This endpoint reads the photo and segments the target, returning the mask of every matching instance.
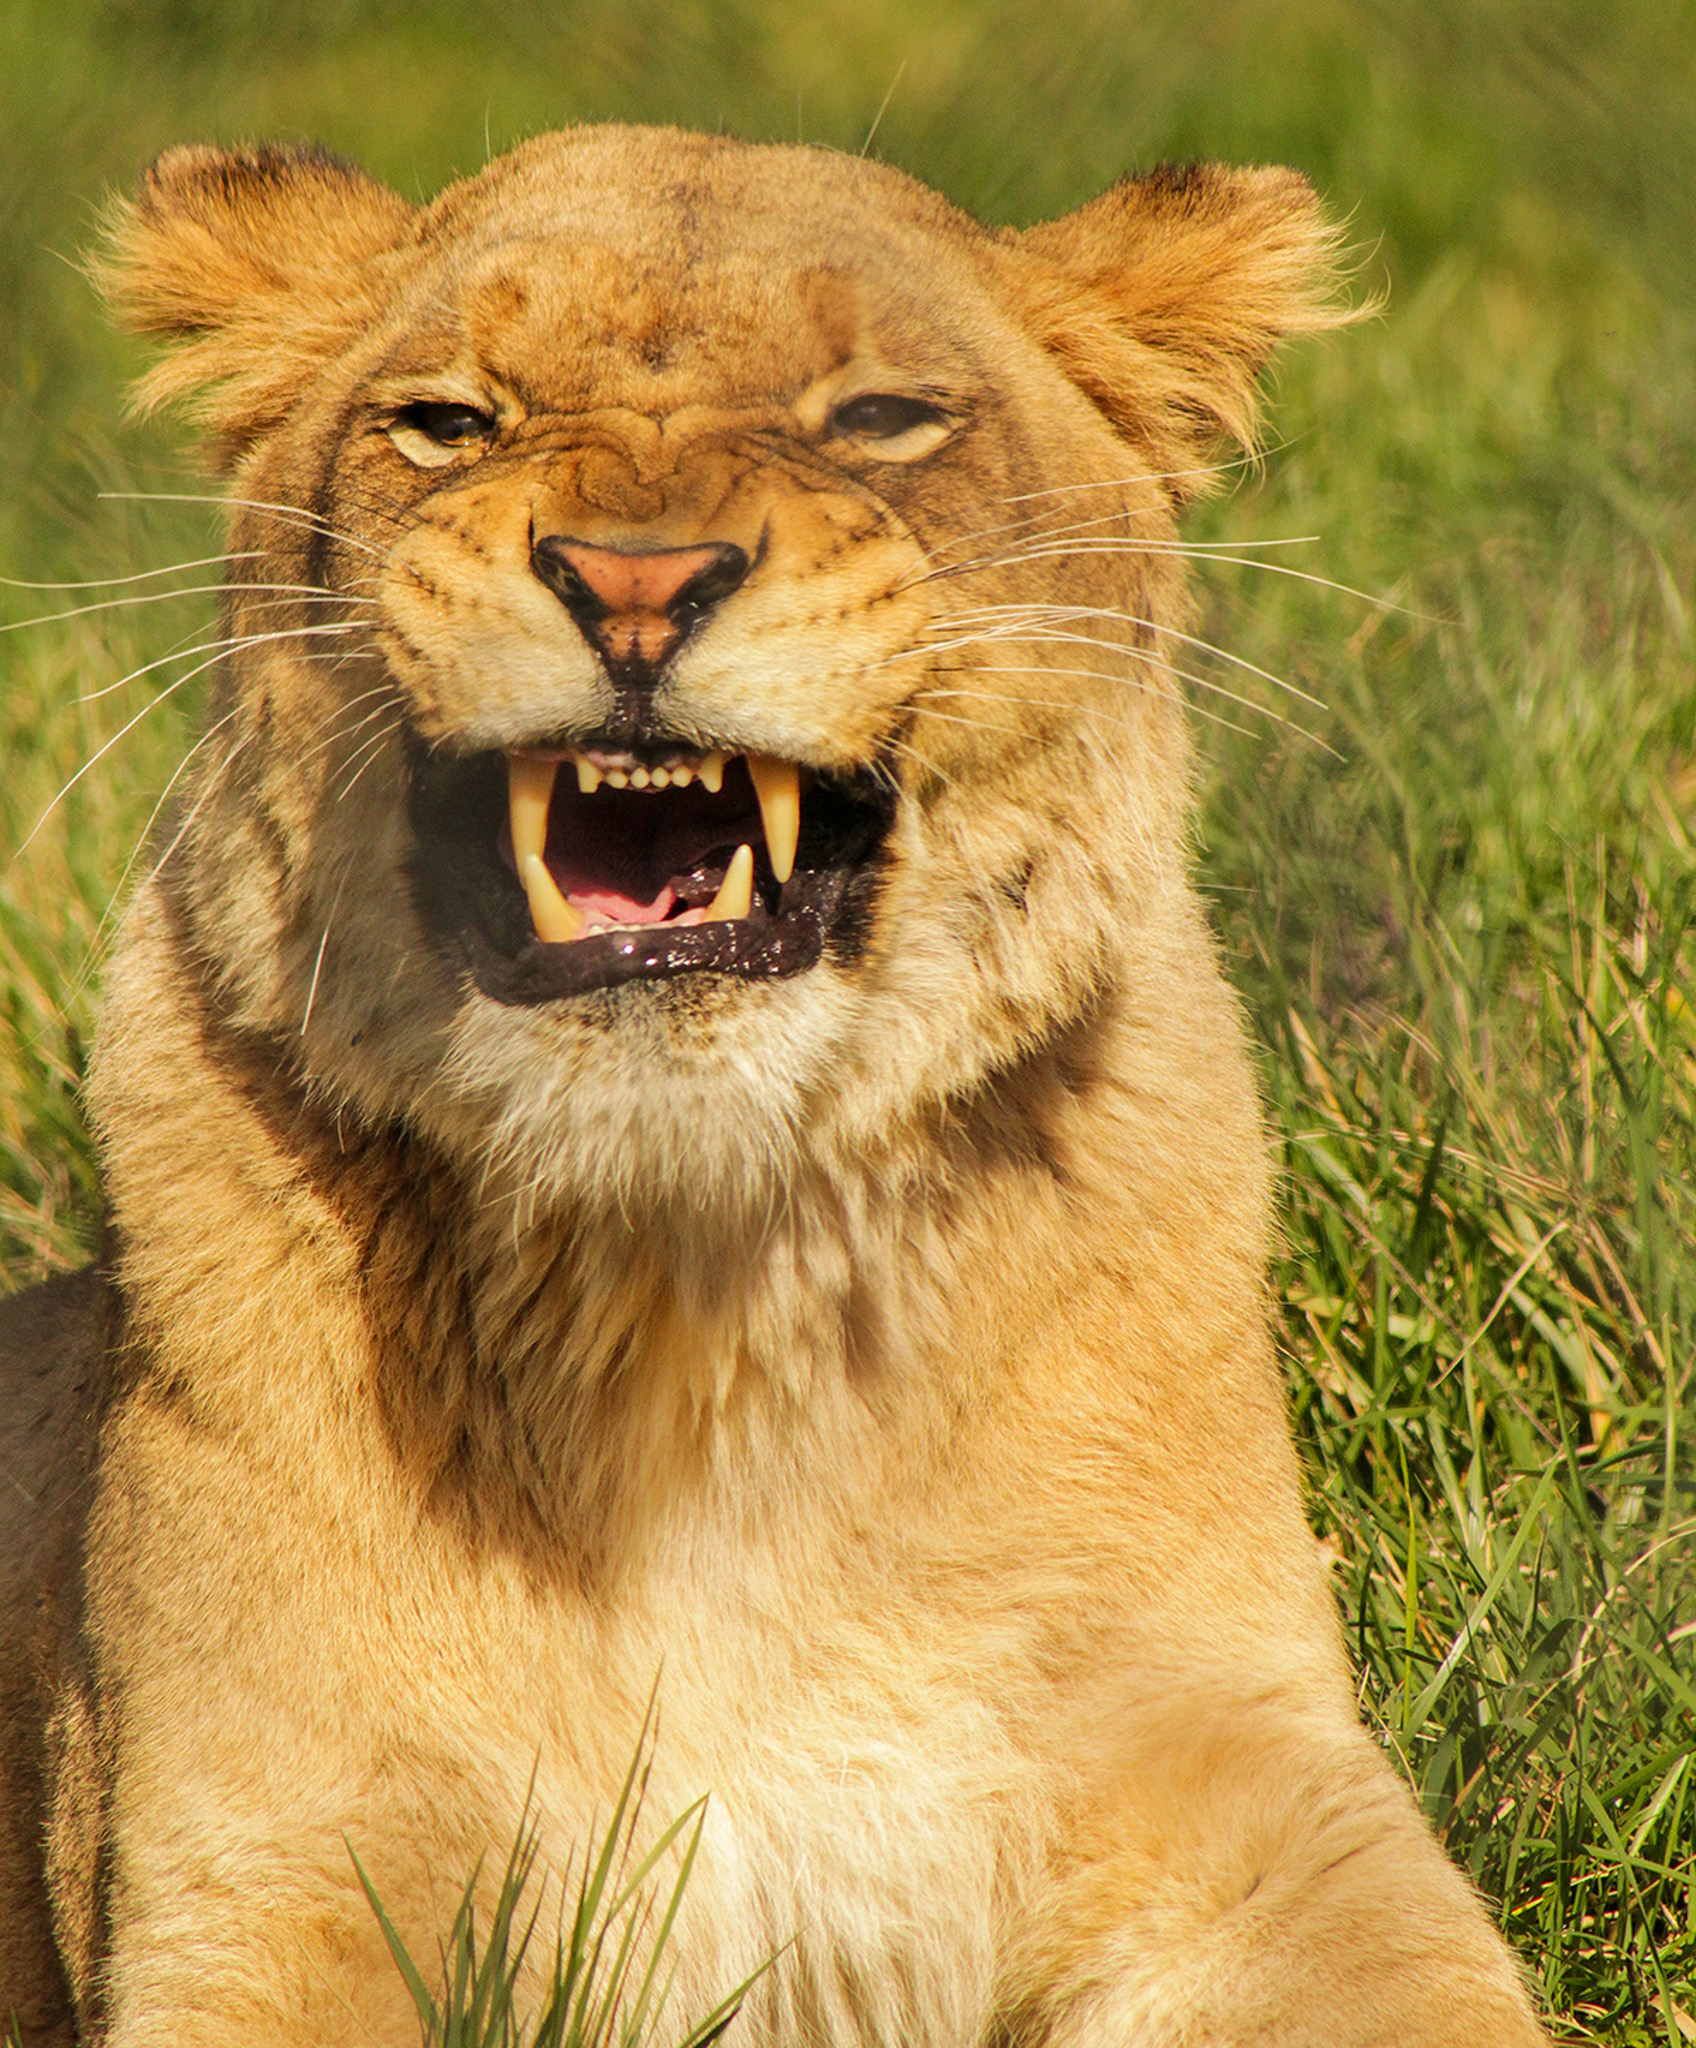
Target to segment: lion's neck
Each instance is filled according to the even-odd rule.
[[[924,1370],[924,1333],[958,1321],[954,1250],[915,1200],[869,1195],[849,1205],[829,1182],[794,1188],[781,1211],[736,1237],[713,1223],[691,1229],[687,1215],[632,1219],[616,1207],[534,1217],[406,1150],[388,1177],[389,1198],[370,1211],[361,1265],[379,1409],[401,1460],[442,1510],[571,1533],[574,1547],[646,1548],[721,1512],[758,1519],[761,1502],[788,1527],[807,1492],[876,1489],[892,1455],[909,1461],[940,1436],[936,1380]]]
[[[163,1378],[190,1371],[201,1399],[266,1455],[338,1455],[383,1463],[421,1511],[486,1540],[603,1561],[661,1541],[713,1509],[791,1526],[809,1491],[840,1502],[872,1492],[943,1443],[990,1280],[1007,1240],[987,1219],[1016,1164],[964,1175],[933,1132],[869,1166],[814,1164],[757,1216],[630,1215],[618,1203],[538,1216],[401,1132],[368,1130],[313,1103],[273,1050],[222,1028],[169,945],[132,943],[116,975],[93,1085],[134,1321]],[[1059,1238],[1043,1252],[1044,1201],[1026,1188],[1016,1201],[1026,1258],[1052,1271],[1065,1261]],[[975,1142],[955,1127],[955,1153]]]

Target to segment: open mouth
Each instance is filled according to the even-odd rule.
[[[549,1001],[629,982],[704,973],[770,979],[804,971],[826,955],[848,958],[863,944],[879,852],[893,816],[893,789],[879,772],[826,776],[768,756],[657,747],[635,750],[591,743],[445,759],[414,748],[412,818],[420,849],[416,869],[421,906],[434,933],[459,945],[482,992],[509,1004]]]

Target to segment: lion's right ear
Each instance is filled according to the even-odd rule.
[[[107,215],[103,248],[91,266],[95,281],[126,326],[184,343],[140,380],[133,401],[143,411],[188,397],[193,415],[213,429],[227,457],[236,455],[284,418],[308,377],[373,318],[387,290],[389,266],[380,260],[410,243],[416,211],[398,196],[322,148],[266,145],[250,148],[176,147],[149,168],[136,199],[116,201]]]

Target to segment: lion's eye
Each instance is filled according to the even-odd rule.
[[[423,401],[404,407],[397,416],[396,424],[415,429],[430,440],[443,447],[462,447],[487,438],[493,432],[494,422],[490,415],[472,407],[456,403]]]
[[[398,409],[386,429],[397,450],[410,461],[421,466],[440,466],[452,461],[463,451],[481,448],[494,435],[496,423],[491,413],[455,401],[417,401]]]
[[[892,393],[868,393],[846,401],[833,412],[830,423],[836,433],[874,441],[891,441],[908,436],[921,429],[931,429],[938,438],[951,426],[947,413],[929,401]]]

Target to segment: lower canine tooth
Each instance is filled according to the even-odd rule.
[[[545,944],[565,943],[575,939],[583,929],[585,920],[563,896],[540,855],[532,854],[519,860],[519,867],[537,934]]]
[[[769,859],[779,884],[787,883],[793,871],[798,840],[800,807],[799,772],[796,764],[753,753],[747,756],[749,771],[760,805]]]
[[[752,904],[753,856],[751,846],[745,844],[738,847],[730,862],[720,887],[705,914],[705,922],[742,920],[749,916]]]

